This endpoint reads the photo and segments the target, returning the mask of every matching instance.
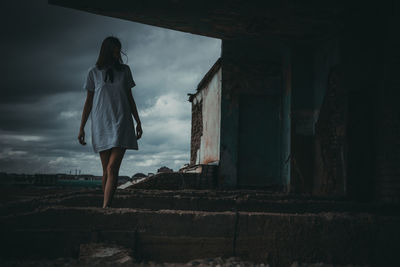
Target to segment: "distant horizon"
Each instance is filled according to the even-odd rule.
[[[102,175],[97,175],[90,173],[82,173],[78,174],[70,173],[57,172],[53,173],[23,173],[11,172],[1,171],[0,169],[0,173],[12,174],[16,174],[21,175],[21,174],[32,175],[38,174],[55,175],[61,174],[77,176],[82,175],[91,175],[95,176],[102,177]],[[132,176],[136,174],[137,174],[141,173],[147,175],[145,174],[151,173],[155,174],[159,172],[156,171],[154,172],[137,172],[131,175]],[[119,174],[118,176],[131,176],[129,175],[123,175]]]

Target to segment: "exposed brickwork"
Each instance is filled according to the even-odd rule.
[[[316,175],[319,180],[319,184],[318,193],[344,195],[344,187],[346,172],[346,150],[345,146],[346,126],[346,94],[343,92],[341,84],[341,72],[340,67],[335,67],[331,69],[328,79],[327,91],[321,108],[316,126],[316,152],[317,170]]]
[[[195,104],[192,101],[192,114],[191,135],[191,152],[190,165],[192,165],[196,164],[197,151],[200,147],[201,142],[201,138],[203,131],[202,107],[203,101],[203,100],[201,100]]]

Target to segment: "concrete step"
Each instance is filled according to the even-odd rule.
[[[365,213],[320,212],[316,213],[284,213],[233,211],[203,211],[163,209],[153,210],[126,208],[111,208],[50,206],[15,215],[1,217],[2,248],[0,254],[1,258],[24,257],[43,257],[78,256],[80,244],[94,242],[113,242],[133,250],[136,259],[142,259],[171,262],[184,262],[195,258],[222,257],[236,256],[256,262],[267,262],[274,266],[288,266],[295,261],[300,262],[324,262],[338,264],[364,264],[388,266],[396,261],[397,243],[400,237],[400,218],[396,216],[387,216]]]
[[[239,211],[293,213],[341,212],[364,212],[383,215],[400,215],[400,205],[395,203],[390,204],[386,203],[365,203],[355,202],[343,199],[319,198],[301,195],[292,195],[272,193],[263,191],[237,190],[226,191],[208,190],[147,190],[141,189],[127,190],[117,190],[113,200],[112,207],[119,208],[131,208],[155,210],[166,209],[204,211]],[[57,194],[30,201],[22,201],[0,206],[0,216],[30,211],[39,207],[57,206],[76,207],[101,207],[103,202],[103,192],[99,189],[71,193],[61,194]]]

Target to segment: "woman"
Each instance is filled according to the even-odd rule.
[[[128,65],[123,64],[121,57],[121,42],[115,37],[106,37],[102,43],[98,59],[95,66],[89,68],[83,88],[88,91],[82,115],[82,119],[78,137],[79,143],[86,146],[84,128],[90,113],[91,115],[92,145],[95,153],[99,153],[103,169],[102,186],[104,195],[103,208],[110,207],[117,185],[119,170],[126,149],[138,150],[138,145],[137,140],[141,138],[142,132],[141,124],[134,99],[132,95],[131,88],[135,86],[131,71]],[[132,113],[136,121],[136,133],[135,135]]]

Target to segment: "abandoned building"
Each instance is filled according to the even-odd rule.
[[[395,46],[399,40],[393,34],[398,28],[397,18],[390,1],[376,9],[375,5],[330,6],[325,3],[279,5],[267,4],[262,10],[240,1],[227,3],[213,5],[213,12],[190,10],[208,17],[194,26],[188,20],[184,26],[174,24],[174,20],[158,23],[162,26],[222,38],[222,55],[200,82],[195,93],[190,95],[189,100],[192,104],[191,164],[219,163],[218,184],[225,188],[274,188],[279,191],[309,193],[315,195],[344,196],[359,200],[399,200],[400,194],[399,135],[399,112],[391,96],[397,95],[398,78]],[[246,6],[245,11],[237,12],[238,6]],[[226,16],[218,17],[218,11]],[[135,22],[142,18],[133,18]]]
[[[105,212],[95,208],[95,200],[100,198],[101,192],[44,199],[30,207],[42,207],[36,213],[10,216],[4,222],[5,226],[14,225],[14,234],[23,240],[31,237],[35,242],[55,240],[69,244],[69,253],[73,254],[79,241],[112,240],[133,248],[137,257],[173,261],[222,255],[235,255],[256,261],[268,261],[271,266],[289,266],[293,261],[382,266],[390,266],[397,261],[397,244],[400,239],[400,109],[398,104],[400,85],[400,36],[399,32],[400,4],[393,0],[373,1],[209,1],[153,0],[149,1],[49,0],[51,4],[170,29],[222,39],[221,56],[204,76],[194,93],[188,93],[192,107],[192,126],[190,163],[188,167],[215,165],[215,182],[206,190],[176,191],[156,191],[161,184],[124,191],[114,202],[121,210],[115,209]],[[177,183],[189,181],[190,173],[170,173]],[[101,229],[85,213],[105,221]],[[67,222],[61,221],[62,214],[78,218]],[[60,246],[52,246],[52,253],[60,255]],[[9,237],[10,247],[22,244]],[[61,225],[55,238],[53,228],[56,223]],[[30,223],[16,222],[24,215]],[[10,208],[2,207],[2,214],[10,214]],[[14,205],[22,212],[28,211],[19,204]],[[75,221],[85,221],[84,227]],[[67,235],[74,232],[75,239]],[[13,254],[11,248],[6,253]],[[62,231],[63,227],[71,232]]]

